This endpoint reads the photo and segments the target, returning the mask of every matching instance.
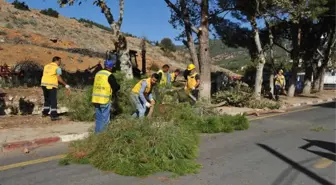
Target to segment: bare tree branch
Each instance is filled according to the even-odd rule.
[[[317,48],[317,52],[323,59],[324,57],[324,56],[322,52],[318,49]]]
[[[117,25],[118,23],[119,30],[121,26],[123,21],[124,11],[124,0],[119,0],[119,19]]]
[[[192,31],[197,34],[199,33],[199,31],[195,26],[191,24],[190,20],[186,20],[184,15],[183,12],[180,11],[172,2],[168,0],[164,0],[168,6],[169,7],[177,14],[177,16],[184,20],[184,24],[186,24],[191,27]]]
[[[114,23],[114,19],[109,7],[108,7],[104,1],[105,0],[98,0],[97,3],[97,5],[101,8],[102,14],[103,12],[109,24],[112,25]]]

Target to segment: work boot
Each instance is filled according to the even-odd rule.
[[[51,117],[51,121],[57,121],[62,119],[59,117]]]

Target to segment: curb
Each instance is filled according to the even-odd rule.
[[[0,149],[3,151],[11,151],[16,149],[25,148],[34,148],[45,145],[53,143],[64,142],[69,142],[77,140],[83,139],[89,136],[89,132],[84,132],[86,133],[76,134],[62,135],[53,137],[41,138],[36,139],[32,140],[22,141],[18,141],[14,142],[6,143],[0,145]]]
[[[312,101],[310,101],[299,103],[292,104],[283,106],[279,109],[265,111],[265,110],[245,112],[248,116],[254,115],[256,116],[260,116],[261,114],[274,113],[279,113],[288,111],[291,108],[296,108],[308,105],[314,105],[324,103],[335,101],[336,101],[336,98],[329,98],[327,99],[320,99]]]
[[[313,105],[323,103],[329,102],[336,101],[336,98],[330,98],[326,99],[320,99],[312,101],[310,101],[299,103],[289,105],[282,107],[285,109],[296,107],[299,107],[309,105]]]

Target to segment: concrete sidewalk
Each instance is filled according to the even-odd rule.
[[[40,145],[43,145],[56,142],[68,142],[76,140],[85,138],[89,134],[89,130],[93,127],[94,123],[73,122],[69,122],[71,123],[59,125],[55,124],[42,127],[37,127],[33,128],[29,127],[17,128],[4,129],[0,129],[0,150],[11,150],[19,148],[28,147],[36,147]]]

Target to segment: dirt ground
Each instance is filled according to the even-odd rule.
[[[52,122],[49,117],[42,118],[40,115],[30,115],[28,116],[0,116],[0,131],[1,129],[20,128],[38,128],[45,127],[57,124],[58,125],[66,124],[70,122],[69,118],[63,117],[62,116],[62,120]]]

